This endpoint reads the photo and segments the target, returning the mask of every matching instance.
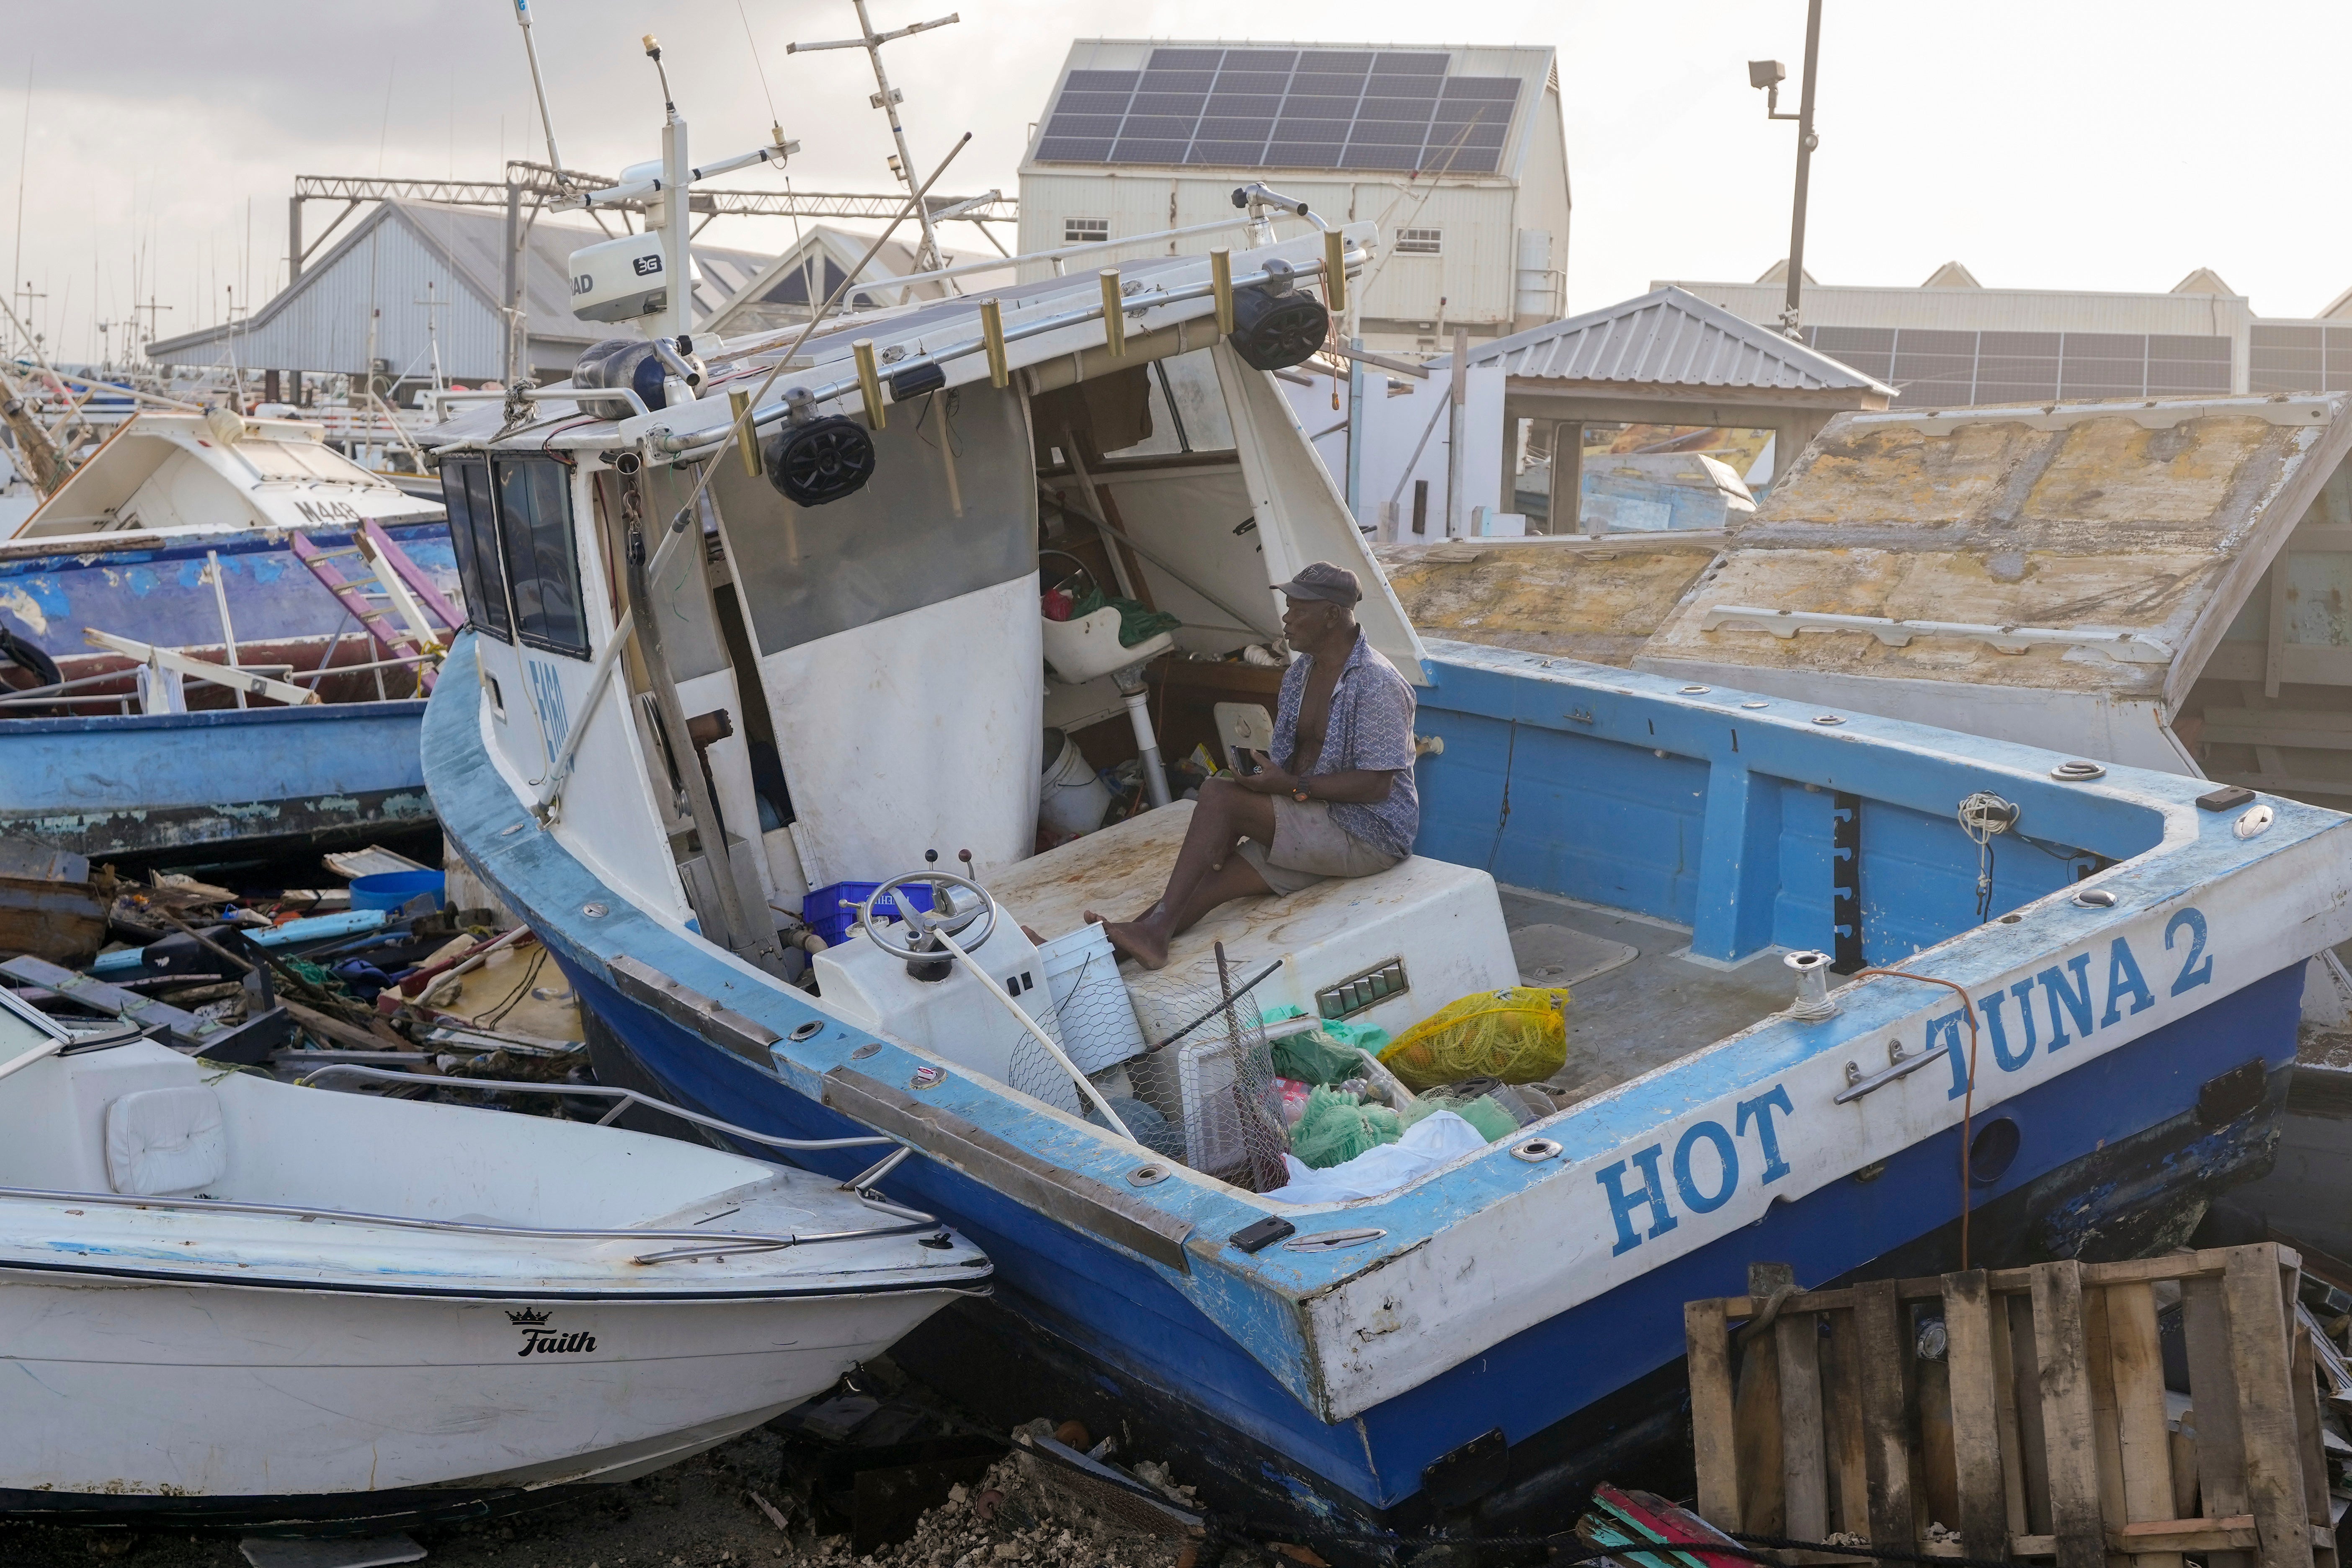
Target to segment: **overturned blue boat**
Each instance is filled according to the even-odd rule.
[[[2352,932],[2352,821],[2312,805],[1774,696],[1417,636],[1269,376],[1268,301],[1330,305],[1379,243],[1370,224],[1279,237],[1255,200],[1239,248],[866,315],[808,337],[678,342],[665,406],[589,386],[518,430],[486,416],[451,425],[438,456],[460,534],[529,533],[529,553],[462,552],[468,603],[518,609],[459,644],[425,719],[425,778],[452,845],[539,931],[593,1014],[599,1070],[739,1124],[802,1138],[881,1130],[912,1152],[886,1184],[948,1216],[997,1261],[995,1301],[948,1313],[898,1353],[1004,1415],[1091,1415],[1228,1508],[1505,1531],[1673,1434],[1685,1300],[1740,1292],[1749,1261],[1789,1261],[1808,1288],[1855,1272],[2135,1255],[2183,1241],[2213,1195],[2265,1165],[2292,1061],[2306,960]],[[1184,704],[1269,702],[1260,647],[1279,633],[1275,585],[1320,558],[1365,578],[1364,635],[1417,686],[1421,826],[1414,855],[1382,874],[1225,906],[1177,942],[1167,974],[1209,984],[1217,943],[1256,1011],[1402,1030],[1460,997],[1524,983],[1570,987],[1567,1058],[1531,1124],[1370,1197],[1291,1205],[1247,1158],[1129,1126],[1149,1041],[1183,1034],[1158,976],[1066,966],[1089,908],[1138,909],[1156,892],[1191,808],[1180,800],[1036,854],[1042,725],[1181,753]],[[1071,552],[1181,624],[1131,646],[1039,616],[1040,554]],[[875,912],[830,946],[788,910],[902,876],[959,903],[970,964]],[[1075,1051],[1095,1005],[1129,1010],[1130,1054],[1057,1076],[1033,1033]],[[757,431],[753,470],[729,433]]]

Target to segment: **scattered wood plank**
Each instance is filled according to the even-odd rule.
[[[1774,1325],[1779,1373],[1783,1476],[1783,1506],[1787,1532],[1795,1539],[1819,1541],[1829,1530],[1823,1398],[1820,1363],[1820,1325],[1816,1314],[1783,1312]]]
[[[2294,1568],[2310,1561],[2294,1402],[2287,1391],[2291,1363],[2276,1265],[2258,1248],[2248,1248],[2231,1258],[2221,1286],[2227,1306],[2231,1356],[2239,1375],[2239,1423],[2244,1451],[2246,1489],[2258,1536],[2255,1556],[2259,1568]]]
[[[1697,1485],[1697,1512],[1722,1530],[1736,1531],[1741,1527],[1727,1320],[1720,1300],[1687,1302],[1685,1311]]]
[[[1703,1491],[1726,1516],[1758,1519],[1757,1492],[1769,1490],[1785,1534],[1813,1540],[1839,1529],[1928,1558],[2053,1558],[2058,1568],[2180,1568],[2186,1553],[2212,1568],[2338,1568],[2331,1523],[2344,1505],[2326,1486],[2330,1443],[2320,1419],[2336,1376],[2296,1302],[2302,1264],[2295,1249],[2271,1243],[2101,1266],[2073,1260],[1916,1280],[1869,1281],[1832,1291],[1791,1292],[1783,1271],[1755,1268],[1748,1296],[1689,1305]],[[2179,1289],[2191,1393],[2168,1392],[2157,1304]],[[1931,1520],[1957,1525],[1958,1539],[1924,1540]],[[1747,1352],[1734,1394],[1727,1346]],[[1799,1553],[1790,1564],[1830,1563],[1826,1553]],[[1942,1350],[1921,1325],[1938,1316]]]
[[[1784,1474],[1780,1412],[1780,1382],[1777,1337],[1769,1332],[1742,1334],[1737,1400],[1737,1453],[1743,1483],[1740,1489],[1742,1528],[1752,1534],[1785,1534]],[[1793,1269],[1786,1265],[1764,1263],[1748,1267],[1749,1299],[1765,1303],[1794,1288]]]
[[[2147,1282],[2129,1282],[2104,1287],[2125,1534],[2134,1526],[2176,1519],[2159,1329],[2153,1286]],[[2137,1568],[2182,1568],[2179,1553],[2150,1551],[2137,1557]]]
[[[1906,1436],[1904,1372],[1914,1353],[1895,1285],[1889,1280],[1855,1286],[1853,1312],[1859,1350],[1869,1539],[1875,1542],[1910,1542],[1917,1539],[1914,1510],[1909,1450]]]
[[[1851,1310],[1822,1313],[1830,1329],[1822,1352],[1826,1461],[1836,1528],[1850,1534],[1864,1535],[1868,1530],[1866,1465],[1864,1433],[1860,1414],[1860,1366],[1856,1333]]]
[[[2105,1547],[2084,1313],[2080,1264],[2072,1258],[2034,1266],[2031,1286],[2047,1456],[2053,1530],[2059,1568],[2104,1568]]]
[[[1999,1557],[2007,1546],[2010,1510],[2003,1468],[2004,1429],[1999,1405],[1991,1299],[1982,1269],[1944,1276],[1945,1322],[1958,1523],[1966,1554],[1982,1558]]]
[[[163,1032],[183,1047],[194,1047],[220,1030],[221,1026],[188,1012],[30,956],[20,956],[0,963],[0,974],[46,988],[95,1012],[120,1017],[145,1027]]]

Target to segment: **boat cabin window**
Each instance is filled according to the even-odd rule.
[[[486,464],[479,459],[445,459],[440,469],[452,544],[470,622],[477,628],[507,642],[512,639]]]
[[[1017,392],[971,384],[889,406],[886,428],[873,433],[877,457],[874,477],[862,489],[844,499],[805,510],[787,500],[764,479],[751,479],[732,458],[719,464],[713,481],[732,566],[758,648],[767,656],[1031,574],[1035,572],[1037,499],[1028,429]],[[696,476],[684,468],[663,476],[654,493],[655,515],[667,515],[682,503]]]
[[[571,467],[552,458],[499,458],[492,463],[497,511],[519,638],[527,645],[584,659],[590,652],[580,592],[571,501]]]

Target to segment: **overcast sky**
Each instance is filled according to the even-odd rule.
[[[1808,269],[1825,283],[1916,284],[1945,259],[1961,259],[1986,286],[2159,291],[2207,265],[2267,315],[2315,314],[2352,281],[2352,208],[2336,195],[2352,7],[2283,3],[1826,0]],[[33,321],[66,357],[95,354],[97,321],[121,321],[152,289],[164,335],[219,321],[227,296],[264,299],[284,279],[288,197],[297,173],[497,177],[504,156],[545,156],[510,0],[385,0],[368,7],[281,0],[80,0],[70,5],[12,5],[0,100],[0,263],[33,289]],[[1792,108],[1803,37],[1803,0],[1491,0],[1478,6],[1222,0],[961,0],[963,22],[887,47],[919,163],[973,132],[942,191],[1016,190],[1016,163],[1071,38],[1092,36],[1552,45],[1559,49],[1575,215],[1567,259],[1571,310],[1642,291],[1653,278],[1750,279],[1785,252],[1794,126],[1769,122],[1743,68],[1751,56],[1788,60]],[[887,190],[888,142],[861,53],[784,54],[788,41],[842,37],[856,26],[844,0],[537,0],[536,30],[565,162],[601,172],[656,154],[660,101],[636,37],[657,33],[699,158],[742,150],[764,139],[772,110],[803,145],[792,172],[800,189]],[[721,219],[710,240],[773,250],[790,231]],[[948,0],[871,0],[878,27],[929,18]],[[782,183],[774,174],[745,172],[728,184]]]

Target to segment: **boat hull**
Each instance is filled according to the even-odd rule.
[[[992,1304],[966,1306],[911,1336],[893,1355],[952,1394],[1014,1421],[1042,1415],[1128,1420],[1151,1451],[1198,1458],[1179,1470],[1230,1509],[1349,1517],[1370,1527],[1415,1526],[1483,1497],[1511,1518],[1531,1517],[1608,1471],[1620,1479],[1682,1442],[1682,1303],[1744,1292],[1750,1261],[1790,1263],[1801,1280],[1823,1286],[1849,1274],[1927,1274],[1958,1267],[1958,1128],[1907,1148],[1868,1179],[1838,1182],[1510,1339],[1345,1423],[1318,1422],[1235,1341],[1142,1264],[932,1162],[909,1162],[893,1181],[988,1252],[996,1266]],[[1969,1264],[1999,1268],[2061,1257],[2126,1258],[2185,1241],[2213,1196],[2267,1170],[2275,1147],[2300,1015],[2304,964],[2298,963],[2001,1104],[1997,1114],[2020,1127],[2019,1156],[1999,1179],[1975,1188]],[[690,1036],[569,962],[563,966],[598,1019],[599,1068],[715,1115],[800,1136],[835,1134],[856,1125]],[[1443,1482],[1449,1459],[1493,1430],[1507,1441],[1475,1461],[1486,1485]],[[2231,1100],[2214,1086],[2235,1071],[2255,1092]],[[1022,1351],[1040,1329],[1055,1343]]]
[[[96,860],[136,858],[228,845],[264,850],[334,846],[433,823],[419,756],[422,700],[193,712],[12,720],[0,723],[0,837],[24,837]]]
[[[950,1289],[918,1289],[765,1300],[529,1300],[168,1282],[126,1275],[0,1268],[0,1355],[11,1373],[0,1407],[0,1511],[79,1521],[205,1522],[268,1529],[361,1524],[373,1528],[475,1515],[558,1488],[625,1481],[722,1441],[820,1392],[952,1299]]]

